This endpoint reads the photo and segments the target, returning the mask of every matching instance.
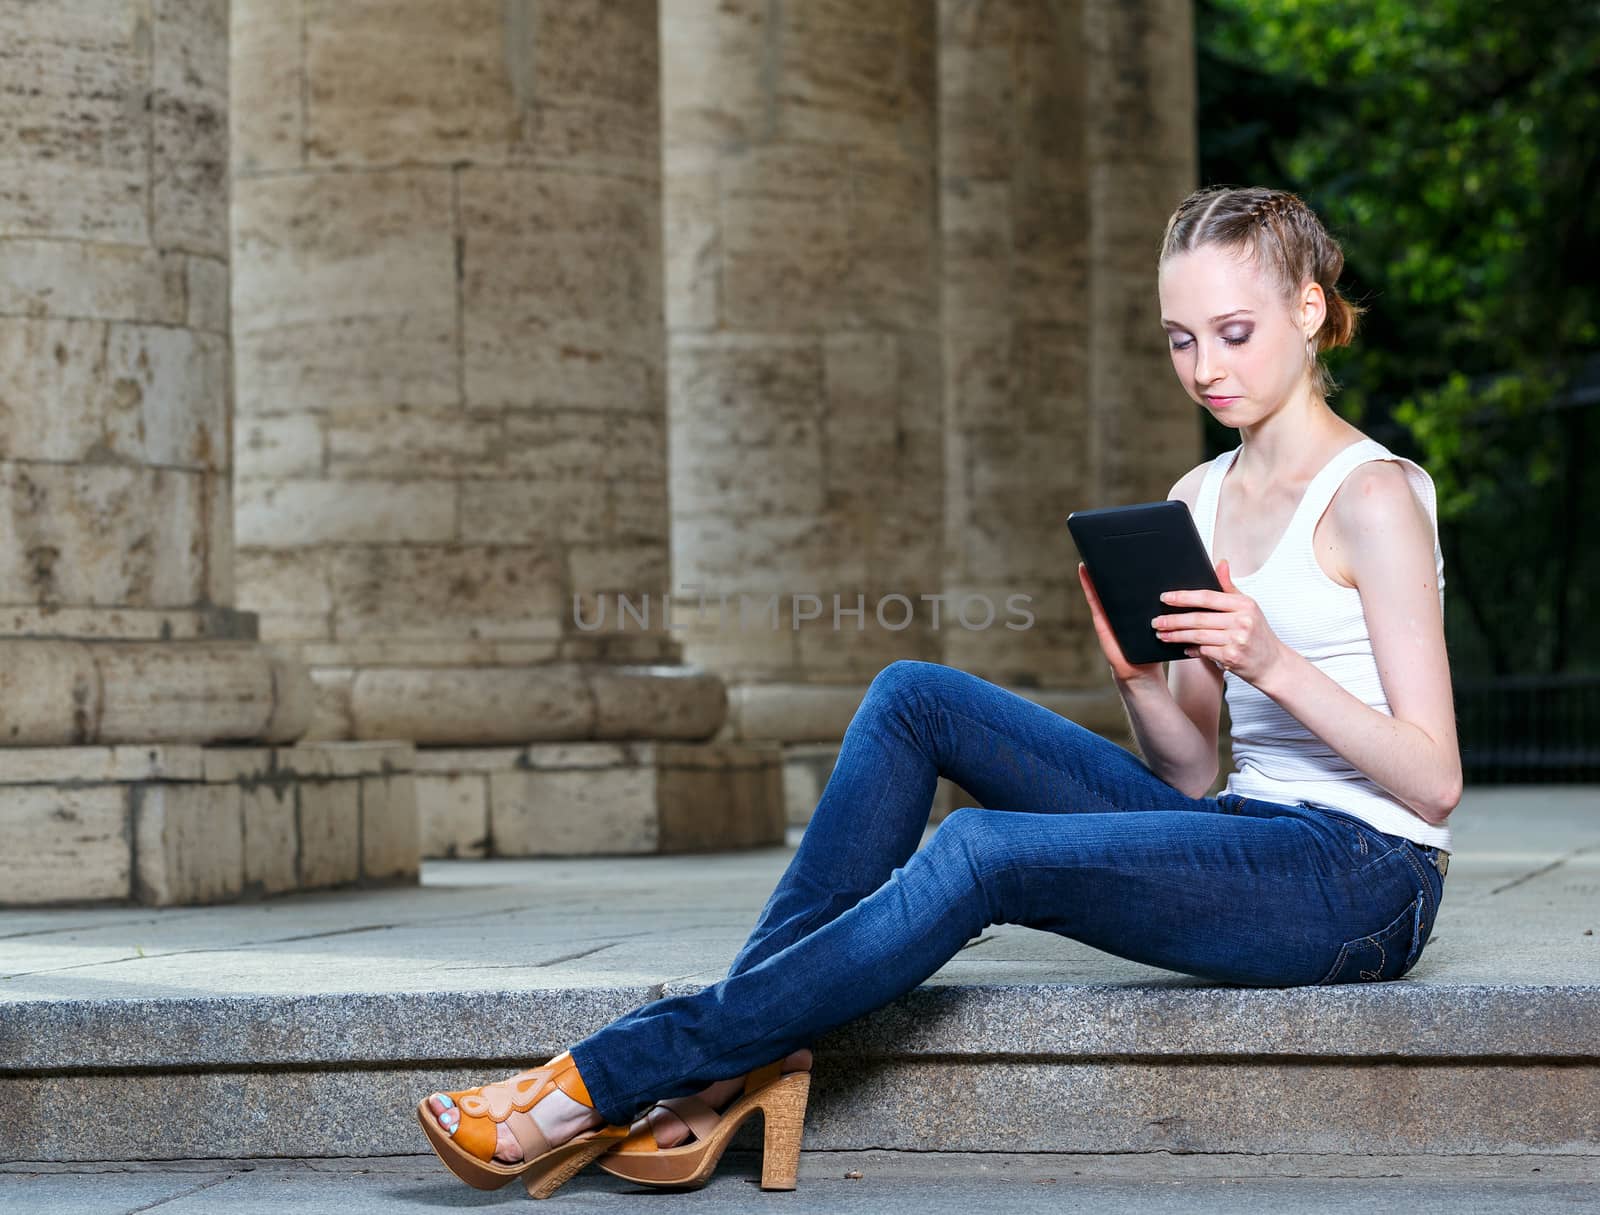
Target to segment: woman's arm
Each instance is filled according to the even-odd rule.
[[[1129,681],[1114,678],[1114,683],[1123,701],[1131,727],[1147,767],[1160,779],[1191,798],[1201,798],[1207,793],[1219,770],[1218,748],[1215,743],[1207,740],[1179,703],[1161,675],[1149,679]]]
[[[1431,824],[1442,824],[1460,800],[1463,778],[1455,725],[1449,667],[1436,577],[1432,526],[1398,462],[1374,461],[1355,470],[1335,497],[1331,511],[1352,582],[1358,587],[1380,679],[1392,716],[1375,711],[1288,646],[1257,686],[1353,765]]]
[[[1204,798],[1217,776],[1220,767],[1218,742],[1223,685],[1222,673],[1203,660],[1162,663],[1163,674],[1136,681],[1123,680],[1113,673],[1113,681],[1125,707],[1127,719],[1145,763],[1159,779],[1190,797]],[[1200,487],[1212,461],[1207,460],[1190,469],[1170,490],[1167,498],[1182,501],[1193,515]]]

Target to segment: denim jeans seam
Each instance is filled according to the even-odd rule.
[[[1040,753],[1030,746],[1021,748],[1033,759],[1060,772],[1095,797],[1111,812],[1120,812],[1122,807],[1066,768],[1061,767],[1052,756]],[[935,706],[935,711],[964,719],[990,733],[996,734],[1000,733],[989,721],[952,708],[944,703]],[[1093,737],[1099,738],[1109,746],[1117,745],[1090,731],[1085,731]],[[1014,739],[1008,737],[1006,741],[1014,746],[1018,745]],[[1151,772],[1151,778],[1159,782],[1160,778]]]
[[[1340,946],[1334,962],[1324,976],[1315,985],[1329,985],[1329,981],[1341,971],[1348,957],[1351,942],[1343,942]]]
[[[1437,903],[1434,898],[1432,887],[1428,880],[1422,864],[1417,858],[1411,848],[1401,845],[1405,856],[1419,880],[1426,907],[1431,915],[1437,917]]]
[[[1377,932],[1366,934],[1342,943],[1334,963],[1324,977],[1315,985],[1329,985],[1329,981],[1342,970],[1349,958],[1351,948],[1369,941],[1380,955],[1375,971],[1360,971],[1364,979],[1370,973],[1374,982],[1380,975],[1387,960],[1387,950],[1379,938],[1384,929],[1380,928]],[[1401,915],[1411,912],[1414,920],[1414,910],[1420,898],[1423,902],[1423,907],[1427,906],[1425,896],[1420,895],[1409,900]]]

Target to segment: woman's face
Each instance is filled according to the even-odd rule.
[[[1159,272],[1159,294],[1162,322],[1169,341],[1174,368],[1189,394],[1226,426],[1248,425],[1276,411],[1301,387],[1310,385],[1310,367],[1307,357],[1307,332],[1314,332],[1322,317],[1321,288],[1311,283],[1298,317],[1240,255],[1211,245],[1170,257]]]

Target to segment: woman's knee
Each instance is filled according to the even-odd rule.
[[[872,680],[872,687],[889,690],[901,690],[918,684],[927,680],[935,669],[941,665],[921,660],[899,659],[891,662],[880,669]]]
[[[949,692],[953,684],[963,673],[945,664],[920,660],[898,659],[881,668],[872,681],[869,691],[875,696],[886,700],[917,705],[936,703]]]
[[[1010,911],[1007,905],[1009,851],[1004,831],[1003,811],[967,806],[952,811],[940,821],[927,845],[931,863],[939,867],[946,879],[962,888],[976,893],[982,900],[988,923],[1004,922]]]

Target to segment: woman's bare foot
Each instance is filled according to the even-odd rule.
[[[671,1108],[679,1098],[666,1098],[651,1107],[642,1118],[636,1120],[629,1133],[637,1132],[646,1124],[652,1129],[658,1147],[667,1148],[681,1145],[690,1139],[693,1133],[691,1129]],[[743,1090],[744,1076],[715,1082],[694,1095],[717,1111],[723,1111]],[[786,1073],[810,1068],[812,1064],[812,1052],[807,1048],[800,1048],[785,1057],[781,1070]]]
[[[584,1131],[602,1125],[603,1119],[593,1108],[575,1100],[559,1088],[552,1088],[527,1111],[553,1148],[558,1146]],[[517,1163],[523,1159],[521,1147],[507,1120],[497,1124],[494,1159],[503,1163]],[[451,1098],[440,1092],[429,1097],[428,1106],[441,1127],[448,1131],[459,1121],[460,1113]]]

